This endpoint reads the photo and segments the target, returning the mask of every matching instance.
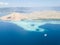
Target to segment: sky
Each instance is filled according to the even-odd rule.
[[[0,7],[60,7],[60,0],[0,0]]]

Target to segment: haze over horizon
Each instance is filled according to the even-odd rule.
[[[0,0],[0,7],[60,7],[60,0]]]

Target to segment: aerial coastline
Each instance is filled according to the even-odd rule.
[[[39,11],[35,12],[34,12],[26,14],[19,13],[13,12],[12,13],[5,16],[1,16],[0,19],[1,20],[7,20],[5,21],[9,20],[14,20],[15,21],[26,20],[24,19],[29,20],[59,20],[60,18],[60,11],[45,11],[37,12]]]

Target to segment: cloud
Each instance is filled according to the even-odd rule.
[[[8,3],[2,2],[0,2],[0,6],[8,5]]]

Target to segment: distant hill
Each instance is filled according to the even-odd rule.
[[[36,11],[40,11],[49,10],[60,11],[60,7],[5,7],[1,8],[0,6],[0,16],[2,16],[10,14],[13,12],[20,13],[30,13]]]
[[[0,8],[0,16],[8,15],[9,14],[13,12],[22,13],[29,13],[33,10],[29,7],[3,7],[5,8]]]

